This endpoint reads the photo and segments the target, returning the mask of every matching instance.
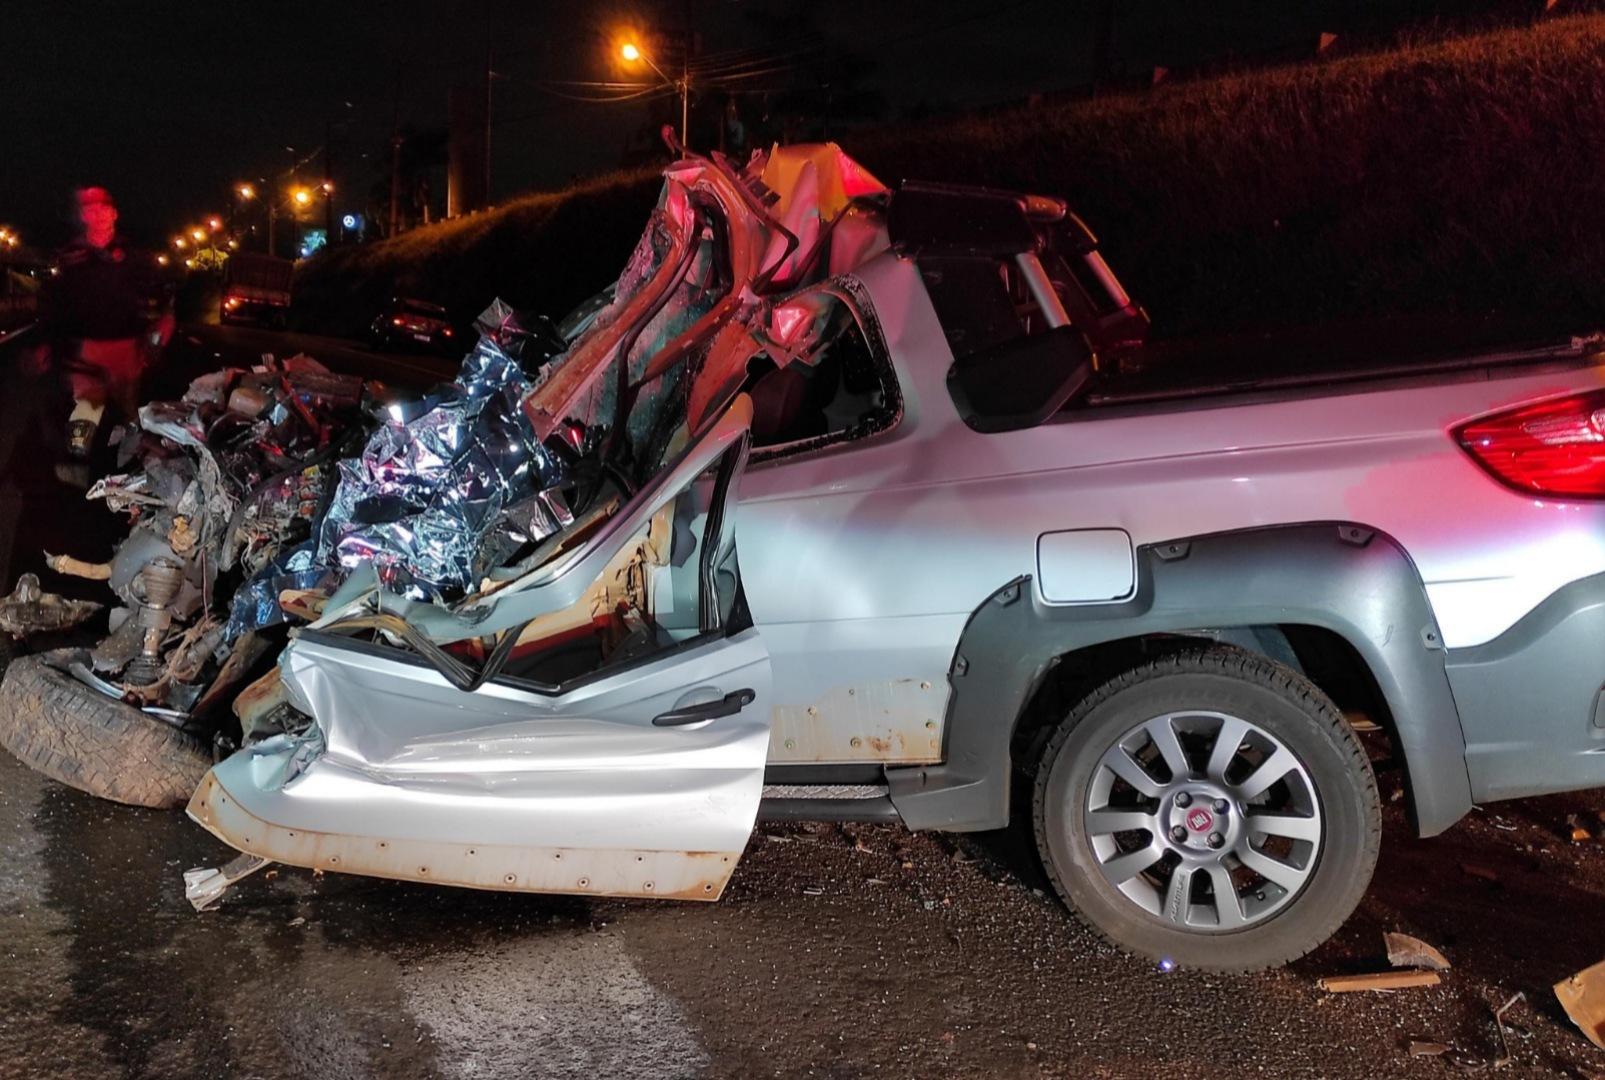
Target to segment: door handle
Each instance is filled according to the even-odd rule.
[[[675,709],[655,716],[651,722],[656,726],[681,726],[736,714],[756,699],[755,691],[749,688],[734,691],[715,701]]]

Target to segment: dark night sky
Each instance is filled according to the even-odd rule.
[[[684,1],[589,4],[507,0],[324,2],[6,0],[0,47],[0,222],[17,225],[29,241],[50,248],[69,236],[69,193],[76,184],[100,181],[119,197],[126,232],[151,243],[206,213],[225,212],[232,181],[278,173],[321,145],[332,122],[340,209],[361,209],[367,190],[383,173],[384,146],[398,102],[403,125],[443,126],[448,86],[481,80],[487,42],[497,49],[495,193],[549,188],[617,164],[627,140],[639,137],[649,113],[642,104],[578,104],[552,96],[541,80],[631,79],[607,62],[609,35],[622,24],[677,29]],[[758,16],[807,12],[823,35],[875,64],[869,80],[887,99],[886,120],[923,104],[938,109],[979,105],[1082,84],[1090,72],[1094,3],[1040,0],[817,0],[802,6],[774,0],[694,0],[703,52],[750,48],[774,55],[786,46],[759,28]],[[1118,0],[1117,52],[1130,70],[1161,62],[1180,66],[1229,49],[1250,53],[1303,41],[1321,29],[1396,16],[1401,5],[1415,14],[1476,4],[1478,0],[1402,5],[1373,0],[1279,0]],[[301,176],[320,180],[324,166],[314,163]]]

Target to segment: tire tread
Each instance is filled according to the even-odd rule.
[[[0,743],[23,763],[53,779],[90,794],[124,804],[156,808],[174,808],[184,805],[212,763],[212,756],[202,740],[84,685],[58,667],[78,656],[73,649],[14,659],[7,669],[0,687]]]

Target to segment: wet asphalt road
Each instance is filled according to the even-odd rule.
[[[1286,970],[1244,978],[1168,972],[1110,948],[1069,918],[1052,896],[1020,831],[962,837],[915,835],[887,826],[761,827],[723,900],[716,905],[599,901],[463,891],[282,869],[246,880],[215,911],[197,916],[182,897],[181,871],[226,860],[230,852],[181,815],[112,806],[45,780],[0,752],[0,1077],[840,1077],[1451,1076],[1488,1069],[1500,1050],[1491,1011],[1517,992],[1504,1076],[1605,1076],[1605,1058],[1570,1026],[1548,987],[1605,955],[1605,843],[1569,843],[1568,812],[1604,830],[1605,795],[1495,805],[1433,841],[1411,839],[1392,800],[1380,874],[1363,906],[1333,942]],[[1320,975],[1383,968],[1382,930],[1411,932],[1441,947],[1456,964],[1440,987],[1388,995],[1326,995],[1315,986]],[[281,337],[232,328],[197,333],[194,363],[213,352],[288,351]],[[289,342],[350,369],[391,360],[330,342]],[[1452,1058],[1410,1058],[1412,1038],[1452,1043]],[[41,490],[29,489],[29,522],[40,521]],[[1382,772],[1384,792],[1397,792],[1397,773]]]
[[[1480,813],[1434,843],[1410,840],[1394,806],[1378,884],[1336,941],[1285,971],[1241,978],[1156,970],[1097,941],[1042,892],[1043,883],[1015,833],[943,838],[881,826],[761,827],[720,904],[599,901],[463,891],[285,869],[241,882],[212,913],[194,914],[182,897],[181,871],[227,858],[226,849],[179,814],[114,807],[41,778],[0,754],[0,1077],[420,1077],[1443,1076],[1484,1069],[1499,1050],[1491,1009],[1517,991],[1506,1076],[1591,1076],[1605,1061],[1567,1022],[1546,988],[1556,979],[1605,955],[1599,916],[1605,891],[1605,854],[1557,839],[1564,812],[1585,802],[1529,802]],[[1320,974],[1382,967],[1381,930],[1407,930],[1441,946],[1456,965],[1439,987],[1390,995],[1326,995],[1314,985]],[[1407,1055],[1412,1037],[1453,1043],[1459,1064]]]

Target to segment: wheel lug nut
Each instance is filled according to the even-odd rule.
[[[1224,814],[1229,811],[1230,805],[1228,800],[1221,798],[1214,801],[1214,809],[1217,813]]]
[[[1207,842],[1209,847],[1218,849],[1222,847],[1224,843],[1224,838],[1222,834],[1215,832],[1208,835]]]
[[[1186,807],[1191,804],[1192,798],[1189,792],[1182,791],[1177,793],[1174,799],[1175,806]]]
[[[1172,840],[1179,843],[1185,841],[1187,836],[1187,830],[1183,827],[1178,825],[1171,828],[1170,835]]]

